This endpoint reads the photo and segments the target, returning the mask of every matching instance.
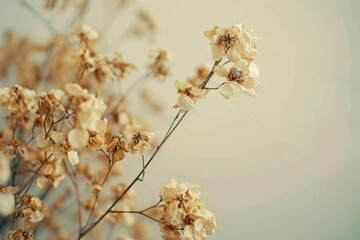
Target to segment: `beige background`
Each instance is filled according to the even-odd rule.
[[[201,33],[215,25],[226,26],[238,19],[253,28],[259,39],[257,60],[260,66],[261,76],[256,99],[244,96],[231,100],[225,100],[215,92],[208,100],[199,102],[161,152],[146,174],[146,181],[137,185],[140,201],[144,205],[156,202],[158,189],[173,177],[179,180],[199,184],[203,192],[202,198],[208,209],[216,214],[218,227],[214,239],[273,240],[311,240],[360,239],[360,203],[359,122],[359,49],[360,2],[355,0],[338,1],[330,0],[282,0],[275,1],[267,0],[245,1],[234,0],[216,1],[197,0],[137,1],[136,6],[104,20],[108,1],[95,1],[84,21],[100,29],[110,27],[105,43],[110,43],[117,39],[125,23],[132,21],[131,13],[140,5],[148,8],[160,23],[161,33],[152,45],[143,40],[126,40],[112,46],[123,53],[126,59],[140,64],[139,71],[132,76],[141,76],[147,49],[153,46],[167,48],[172,54],[173,75],[165,85],[152,84],[163,92],[158,95],[170,108],[154,125],[157,135],[162,136],[175,113],[171,108],[176,98],[172,80],[182,80],[193,73],[196,66],[205,63],[212,65],[209,43]],[[0,1],[1,31],[7,26],[22,28],[22,33],[47,34],[42,25],[14,1]],[[139,162],[123,162],[132,168],[125,176],[130,179],[136,173]],[[50,15],[52,23],[60,29],[63,21]]]

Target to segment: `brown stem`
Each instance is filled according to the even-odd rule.
[[[143,213],[154,208],[158,207],[159,203],[160,204],[162,200],[161,197],[157,204],[154,205],[145,209],[138,211],[110,211],[112,213],[131,213],[140,214],[157,222],[158,222],[160,221],[152,217],[145,213]]]

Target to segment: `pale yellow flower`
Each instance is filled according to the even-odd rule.
[[[176,84],[177,92],[181,95],[178,97],[177,104],[173,107],[178,108],[178,107],[184,112],[189,111],[190,109],[194,107],[194,105],[199,98],[204,98],[208,95],[208,91],[207,90],[196,87],[195,87],[191,84],[187,82],[185,82],[175,81],[175,86]]]
[[[204,34],[210,41],[213,59],[217,61],[221,60],[225,56],[231,61],[235,63],[241,59],[241,58],[252,59],[256,52],[256,44],[257,38],[251,35],[252,30],[246,29],[242,23],[238,23],[226,28],[221,28],[217,26],[210,30],[205,32]]]
[[[241,93],[245,93],[252,97],[256,97],[255,89],[258,84],[257,78],[259,77],[259,72],[257,64],[254,61],[249,64],[247,64],[245,69],[244,67],[242,71],[239,68],[233,67],[228,70],[222,66],[218,65],[216,68],[216,72],[219,76],[227,78],[227,82],[219,87],[219,92],[226,98],[233,98]]]
[[[134,133],[132,137],[132,140],[128,145],[132,153],[138,153],[143,154],[146,150],[150,150],[151,148],[150,144],[148,142],[150,138],[154,135],[154,133],[139,131],[135,133]]]
[[[162,237],[165,239],[180,239],[178,230],[183,230],[183,235],[186,240],[202,240],[207,238],[207,235],[212,235],[216,227],[215,219],[214,215],[204,208],[204,205],[199,201],[200,193],[199,188],[188,183],[183,183],[179,184],[173,179],[170,183],[164,186],[160,191],[160,196],[164,202],[161,206],[162,211],[162,215],[159,222],[161,231],[164,233]]]

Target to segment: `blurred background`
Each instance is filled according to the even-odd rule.
[[[161,151],[157,158],[147,170],[145,182],[136,184],[140,205],[147,206],[158,201],[158,189],[172,178],[200,185],[202,192],[202,200],[217,219],[217,231],[211,239],[275,240],[283,239],[302,240],[360,239],[360,151],[359,147],[360,133],[359,95],[360,33],[360,2],[355,0],[262,0],[252,1],[234,0],[212,1],[205,0],[191,1],[172,0],[136,1],[128,8],[114,13],[108,1],[92,0],[83,22],[103,32],[103,51],[117,50],[124,54],[125,59],[138,65],[138,70],[133,76],[140,76],[145,66],[148,48],[165,48],[171,52],[172,76],[163,84],[152,84],[159,89],[159,96],[169,109],[152,123],[158,138],[162,137],[176,112],[172,107],[176,100],[176,92],[173,84],[174,80],[184,80],[193,73],[198,65],[205,64],[212,65],[211,53],[208,41],[202,33],[215,25],[226,27],[238,19],[254,30],[254,35],[259,37],[257,61],[260,67],[260,84],[256,90],[258,96],[255,100],[244,95],[227,101],[214,92],[206,101],[199,101]],[[49,37],[48,31],[37,17],[17,1],[0,1],[0,32],[10,28],[39,40]],[[134,12],[143,7],[151,12],[162,29],[154,41],[129,39],[119,40],[124,25],[131,24]],[[59,32],[65,20],[60,11],[54,13],[42,12],[43,1],[37,0],[28,2],[41,12]],[[139,162],[123,162],[125,178],[132,179],[139,170]],[[156,224],[150,222],[154,240],[160,238]]]

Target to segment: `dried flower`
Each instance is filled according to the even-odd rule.
[[[249,64],[247,64],[246,68],[243,68],[243,71],[233,66],[229,71],[222,66],[217,66],[216,71],[218,75],[226,78],[228,82],[219,87],[219,92],[226,98],[231,98],[241,93],[245,93],[252,97],[257,96],[254,90],[258,83],[257,79],[259,75],[259,71],[256,63],[254,61]]]
[[[167,63],[169,59],[169,52],[163,49],[159,49],[161,50],[153,51],[155,50],[149,51],[149,57],[153,58],[154,60],[149,66],[149,70],[150,76],[164,80],[167,78],[170,73],[169,66],[168,68]]]
[[[138,153],[142,154],[147,150],[151,149],[151,147],[149,143],[148,142],[150,138],[155,134],[148,132],[137,131],[139,132],[134,133],[132,137],[132,141],[128,145],[132,153]]]
[[[162,216],[159,223],[161,231],[163,232],[163,239],[167,240],[170,239],[181,239],[178,230],[183,230],[183,234],[186,240],[199,240],[206,239],[207,235],[211,235],[214,233],[216,225],[214,215],[203,207],[205,206],[199,201],[200,195],[200,190],[199,188],[188,183],[184,183],[178,184],[176,180],[172,179],[171,182],[164,186],[159,193],[164,202],[161,206],[162,210]]]
[[[231,61],[235,63],[242,58],[249,59],[251,60],[256,53],[256,44],[257,38],[251,35],[252,31],[243,27],[245,26],[241,23],[237,23],[227,28],[221,28],[217,26],[210,30],[205,32],[204,34],[210,41],[212,53],[212,56],[215,61],[221,60],[225,56]]]
[[[177,104],[173,107],[177,108],[178,107],[184,112],[185,112],[191,109],[199,98],[204,98],[208,95],[208,91],[207,90],[196,87],[195,87],[191,84],[187,82],[185,82],[175,81],[175,86],[176,84],[177,92],[181,95],[178,97]]]
[[[22,229],[11,230],[8,232],[6,236],[8,240],[35,240],[33,230],[28,228],[20,228]]]

